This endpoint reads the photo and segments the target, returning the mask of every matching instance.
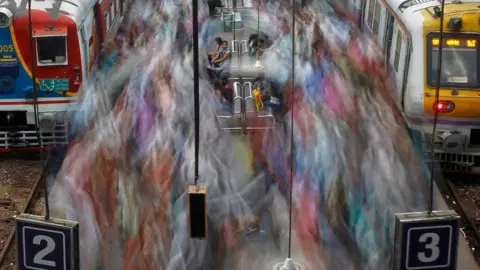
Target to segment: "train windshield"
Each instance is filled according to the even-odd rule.
[[[44,37],[40,36],[36,38],[37,42],[37,50],[38,64],[39,66],[52,65],[63,65],[67,64],[67,55],[66,36],[48,36]]]
[[[470,88],[478,88],[480,84],[479,67],[479,55],[478,36],[453,36],[446,34],[443,39],[441,76],[440,87],[447,87]],[[429,65],[427,74],[428,84],[431,88],[436,86],[439,46],[439,40],[438,36],[430,35],[428,41],[428,49],[427,58]]]

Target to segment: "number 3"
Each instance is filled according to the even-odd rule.
[[[51,253],[55,248],[55,243],[53,239],[47,236],[42,235],[38,235],[33,238],[33,244],[38,245],[39,245],[44,241],[48,242],[47,243],[46,247],[39,251],[35,256],[33,260],[33,263],[48,266],[53,267],[57,266],[55,261],[44,260],[44,257]]]
[[[424,252],[422,252],[418,253],[418,258],[421,262],[426,263],[432,262],[438,259],[440,252],[438,246],[440,239],[439,235],[435,233],[425,233],[419,238],[419,242],[422,243],[427,243],[428,240],[430,240],[428,244],[425,244],[425,248],[431,251],[431,255],[427,257]]]

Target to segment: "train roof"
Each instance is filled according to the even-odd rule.
[[[55,3],[60,3],[58,14],[62,14],[71,18],[77,23],[81,23],[93,6],[97,3],[97,0],[31,0],[31,4],[32,10],[37,10],[44,11],[48,13],[53,12],[53,8]],[[9,9],[13,14],[15,16],[24,16],[28,8],[28,0],[0,0],[0,7],[4,7]],[[103,0],[99,0],[100,3]]]
[[[382,0],[387,3],[395,14],[402,22],[409,33],[409,34],[413,34],[418,31],[422,30],[424,18],[420,12],[422,10],[432,8],[437,6],[440,7],[442,1],[438,0]],[[461,6],[462,4],[473,3],[480,3],[480,0],[469,0],[465,1],[453,0],[445,0],[445,6],[446,16],[449,12],[449,8],[447,5],[453,4]]]

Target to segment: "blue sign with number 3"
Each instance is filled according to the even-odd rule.
[[[458,220],[437,220],[429,222],[427,221],[418,222],[404,223],[402,227],[402,246],[404,247],[401,253],[401,264],[400,269],[404,270],[425,269],[451,270],[456,269],[457,256],[458,236],[459,225]]]

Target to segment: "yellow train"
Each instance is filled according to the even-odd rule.
[[[344,4],[355,14],[362,29],[373,36],[384,51],[385,62],[395,78],[396,88],[395,94],[398,99],[398,103],[413,134],[429,158],[433,157],[442,164],[442,169],[454,171],[474,173],[479,171],[480,155],[480,44],[480,1],[445,1],[442,72],[440,82],[439,101],[435,103],[437,58],[440,44],[439,37],[441,10],[441,2],[437,0],[348,0]],[[435,110],[439,111],[436,132],[432,134]],[[435,136],[433,156],[431,150],[431,143],[433,134]]]

